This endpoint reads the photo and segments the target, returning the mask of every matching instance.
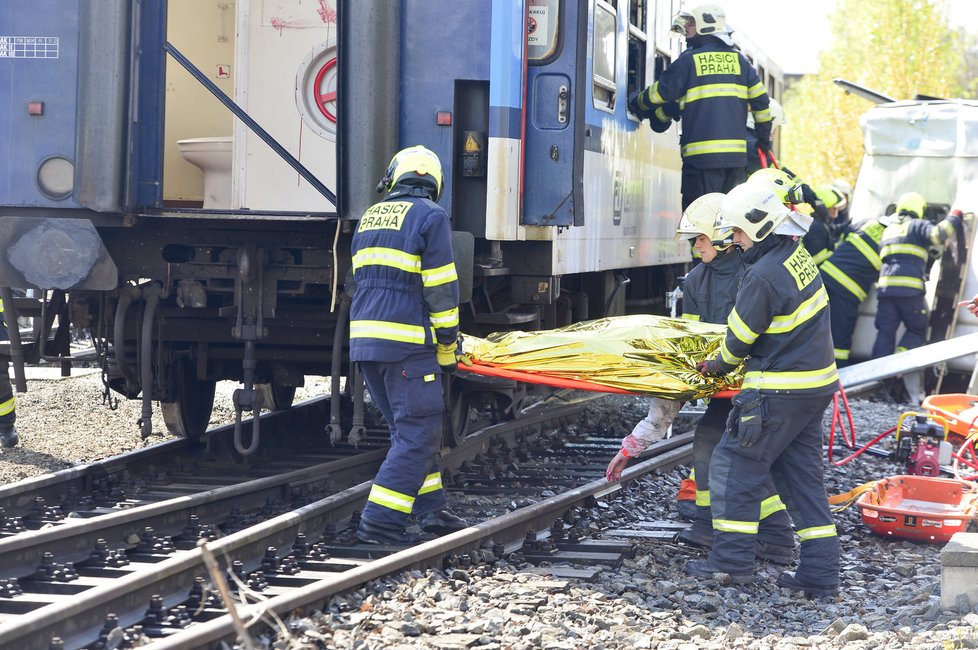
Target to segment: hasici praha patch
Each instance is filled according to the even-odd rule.
[[[358,227],[358,232],[383,229],[400,230],[404,222],[404,218],[412,204],[405,201],[398,201],[394,202],[381,202],[370,207],[361,218]]]
[[[692,55],[694,63],[694,69],[697,76],[716,75],[741,75],[739,55],[735,52],[705,52]]]
[[[798,290],[801,290],[810,284],[818,275],[818,269],[811,256],[803,246],[799,245],[789,258],[787,258],[783,264],[791,276],[795,279]]]

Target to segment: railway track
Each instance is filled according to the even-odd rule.
[[[440,565],[460,556],[474,561],[519,549],[527,540],[534,550],[550,536],[550,528],[567,510],[614,490],[600,475],[619,439],[573,435],[570,442],[545,431],[577,419],[585,402],[532,406],[518,419],[484,428],[442,457],[448,486],[460,502],[496,499],[495,512],[479,513],[480,522],[461,532],[402,550],[357,544],[348,531],[369,491],[369,481],[386,452],[381,438],[368,435],[365,449],[327,447],[314,454],[301,441],[276,447],[292,447],[302,458],[268,453],[260,467],[230,471],[227,463],[211,460],[211,473],[179,472],[221,456],[226,431],[215,430],[202,445],[181,440],[0,489],[0,501],[8,521],[17,522],[0,541],[0,648],[102,648],[152,643],[153,647],[205,647],[236,637],[235,620],[226,607],[230,598],[240,620],[317,607],[331,596],[377,577],[409,568]],[[316,400],[262,422],[263,440],[275,440],[271,432],[305,426],[322,438],[323,404]],[[624,481],[689,459],[691,436],[681,436],[656,445],[649,460],[627,470]],[[546,553],[603,553],[572,534],[556,546],[543,544]],[[226,574],[232,590],[222,600],[215,588]],[[215,573],[207,570],[206,559],[212,554],[222,568]],[[552,495],[529,504],[525,496],[543,492]]]

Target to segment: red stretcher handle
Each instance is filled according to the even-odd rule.
[[[481,363],[475,360],[472,366],[459,366],[459,370],[487,376],[491,376],[556,387],[596,392],[602,392],[620,394],[640,394],[620,388],[605,385],[580,379],[574,379],[530,372],[502,368]],[[714,394],[712,397],[723,398],[730,398],[737,394],[737,390],[728,389]]]
[[[757,149],[760,162],[762,168],[766,168],[770,166],[780,170],[780,165],[774,156],[773,152],[766,152],[759,146]]]

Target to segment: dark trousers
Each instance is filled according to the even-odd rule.
[[[738,438],[739,409],[732,409],[727,429],[714,452],[711,465],[711,491],[714,531],[713,543],[709,558],[712,564],[734,573],[753,572],[756,540],[763,496],[776,489],[784,500],[801,542],[800,561],[796,575],[799,580],[815,585],[839,585],[840,547],[824,487],[822,457],[822,416],[832,396],[813,397],[770,395],[765,394],[756,416],[762,417],[763,434],[751,447],[742,446]]]
[[[746,180],[746,172],[744,167],[707,169],[697,169],[684,163],[682,168],[681,183],[682,207],[684,211],[694,200],[706,194],[714,192],[728,192]]]
[[[829,297],[830,311],[830,324],[835,358],[838,365],[843,365],[849,361],[852,345],[853,333],[857,323],[861,301],[856,296],[833,280],[829,279],[823,283]]]
[[[731,399],[711,398],[705,413],[697,425],[694,434],[693,450],[694,458],[693,462],[696,487],[696,510],[693,522],[695,532],[707,535],[711,534],[713,529],[710,484],[710,465],[715,448],[721,439],[732,407]],[[763,497],[758,537],[769,543],[786,546],[794,546],[794,539],[790,521],[779,495],[773,492]]]
[[[924,345],[928,324],[928,312],[924,296],[921,294],[916,296],[902,297],[879,297],[875,322],[877,333],[872,352],[872,357],[877,358],[895,353],[897,329],[902,322],[907,328],[899,343],[900,349],[910,349]]]
[[[427,352],[399,362],[359,362],[372,400],[383,415],[390,429],[391,447],[375,478],[362,518],[374,524],[402,528],[407,525],[409,516],[428,513],[442,508],[446,501],[437,460],[437,452],[440,444],[444,405],[441,372],[433,353]]]

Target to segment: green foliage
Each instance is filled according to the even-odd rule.
[[[781,131],[784,163],[811,184],[826,183],[840,177],[855,182],[863,151],[859,116],[872,106],[867,100],[844,92],[831,81],[836,78],[848,80],[896,99],[913,99],[917,94],[938,97],[962,97],[974,91],[974,82],[966,76],[965,37],[962,31],[948,24],[945,3],[933,0],[837,0],[831,19],[833,44],[819,55],[819,74],[805,76],[786,92],[784,103],[789,125]],[[972,88],[963,87],[970,81]]]

